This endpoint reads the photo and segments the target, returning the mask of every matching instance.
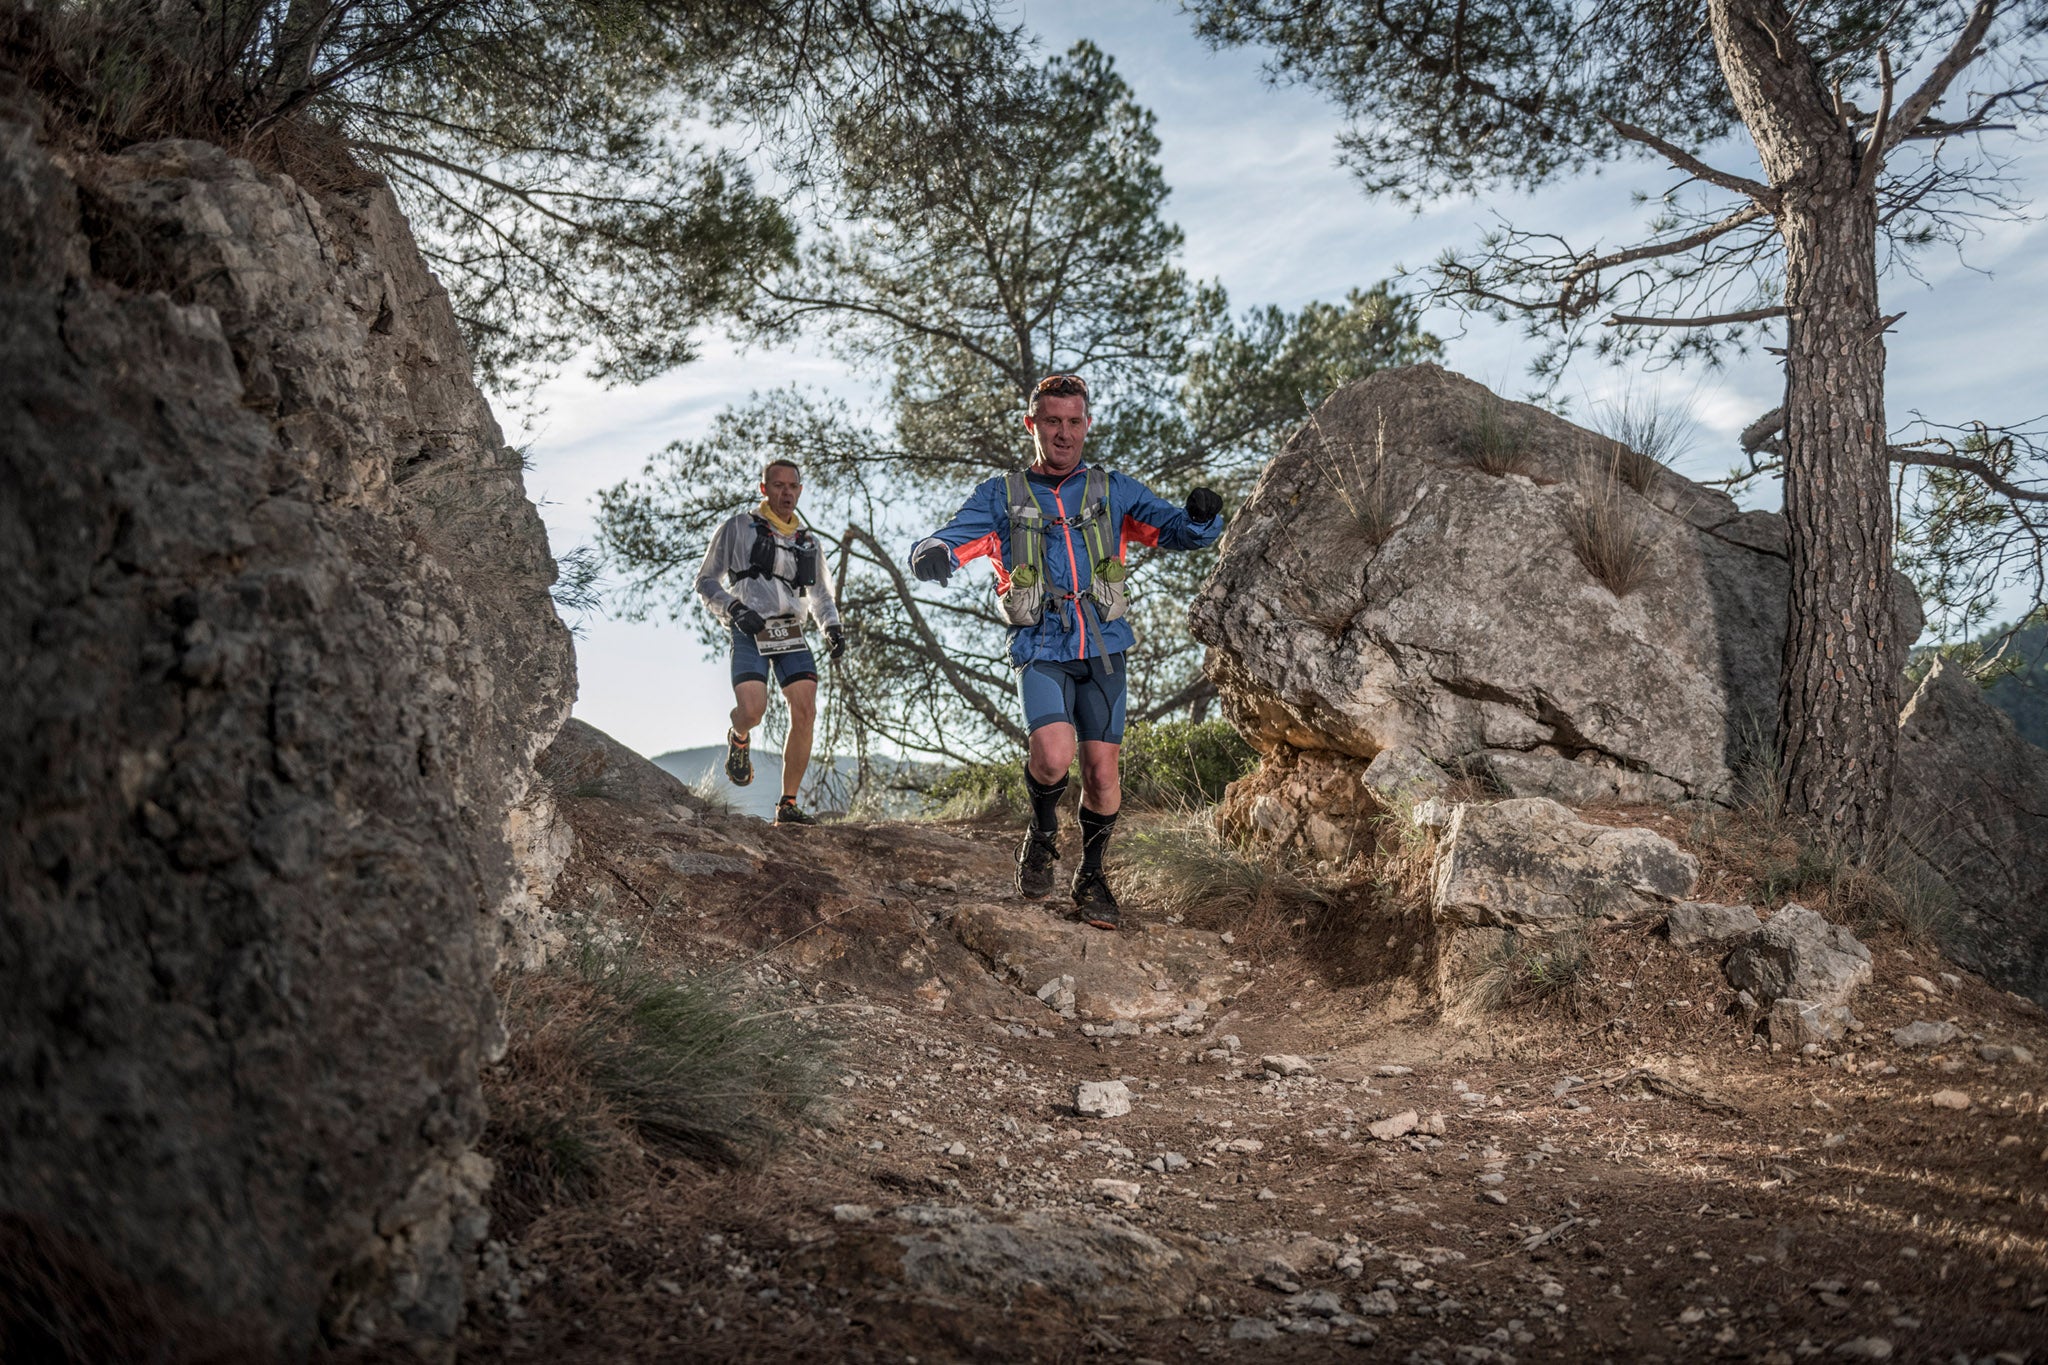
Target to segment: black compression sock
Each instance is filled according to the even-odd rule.
[[[1103,854],[1118,817],[1115,813],[1105,815],[1089,810],[1084,804],[1079,811],[1079,820],[1083,835],[1083,854],[1080,869],[1081,874],[1100,873]]]
[[[1058,806],[1068,787],[1068,778],[1064,774],[1052,785],[1041,784],[1026,767],[1025,779],[1031,802],[1035,829],[1042,834],[1056,834],[1058,829]]]

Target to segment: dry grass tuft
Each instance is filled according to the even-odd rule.
[[[1775,744],[1755,726],[1745,742],[1746,756],[1737,769],[1733,809],[1707,814],[1694,822],[1690,839],[1716,871],[1716,885],[1699,891],[1703,898],[1770,905],[1797,899],[1832,920],[1863,930],[1889,929],[1920,946],[1941,947],[1952,943],[1963,926],[1951,891],[1927,862],[1896,835],[1858,857],[1788,810],[1779,778]]]
[[[1626,395],[1617,402],[1607,406],[1597,414],[1595,427],[1617,447],[1616,459],[1624,479],[1636,492],[1647,494],[1656,481],[1660,470],[1685,454],[1692,438],[1694,420],[1689,407]]]
[[[1334,898],[1287,858],[1232,841],[1217,833],[1210,809],[1191,807],[1134,830],[1119,840],[1111,874],[1117,894],[1162,915],[1178,915],[1193,928],[1232,933],[1258,952],[1272,948],[1330,908]]]
[[[566,962],[511,980],[504,1003],[511,1042],[504,1062],[486,1077],[492,1117],[480,1146],[500,1168],[492,1195],[494,1212],[516,1229],[554,1205],[585,1201],[613,1189],[642,1165],[643,1151],[722,1165],[757,1165],[824,1104],[831,1075],[832,1040],[806,1016],[811,1012],[746,988],[742,977],[671,972],[646,961],[635,948],[586,944]]]
[[[1462,981],[1448,1011],[1454,1017],[1474,1018],[1520,1007],[1551,1007],[1576,1012],[1587,996],[1591,983],[1592,959],[1585,935],[1568,930],[1540,943],[1529,943],[1510,932],[1500,944],[1474,964],[1470,975]]]
[[[1403,499],[1391,470],[1386,447],[1386,424],[1383,410],[1376,409],[1377,426],[1373,446],[1367,451],[1354,442],[1331,438],[1312,416],[1313,443],[1310,448],[1317,467],[1367,545],[1376,550],[1386,542],[1398,527]]]
[[[1573,550],[1589,572],[1617,598],[1627,595],[1647,578],[1655,543],[1637,496],[1625,474],[1621,456],[1627,449],[1617,445],[1607,460],[1582,459],[1576,497],[1565,511],[1565,528]]]
[[[0,1213],[0,1361],[40,1365],[99,1365],[113,1361],[161,1362],[165,1365],[252,1365],[275,1358],[251,1328],[208,1320],[159,1289],[143,1285],[116,1270],[96,1248],[36,1217],[12,1211]]]
[[[1479,399],[1473,426],[1464,434],[1461,444],[1464,452],[1480,470],[1497,477],[1512,474],[1531,476],[1535,467],[1523,424],[1511,419],[1502,400],[1488,392]]]

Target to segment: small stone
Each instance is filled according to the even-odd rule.
[[[831,1213],[834,1220],[841,1223],[859,1223],[871,1221],[875,1217],[876,1211],[872,1206],[844,1203],[832,1206]]]
[[[1261,1057],[1261,1066],[1267,1071],[1282,1077],[1310,1076],[1314,1074],[1313,1068],[1304,1058],[1289,1054],[1277,1054]]]
[[[1509,1201],[1505,1193],[1495,1189],[1488,1189],[1481,1192],[1481,1199],[1488,1203],[1505,1206]]]
[[[1373,1073],[1376,1077],[1391,1078],[1413,1075],[1413,1067],[1397,1064],[1382,1064],[1374,1068]]]
[[[1242,1045],[1238,1035],[1228,1034],[1218,1039],[1219,1045],[1231,1052],[1236,1052],[1240,1050]]]
[[[1170,1151],[1162,1154],[1159,1159],[1167,1172],[1178,1172],[1188,1169],[1190,1164],[1187,1158],[1179,1153]]]
[[[1277,1263],[1258,1273],[1254,1282],[1286,1294],[1300,1293],[1303,1287],[1291,1277],[1291,1272]]]
[[[1132,1108],[1130,1091],[1122,1080],[1077,1083],[1074,1101],[1075,1110],[1080,1116],[1110,1118],[1129,1114]]]
[[[1228,1335],[1234,1341],[1270,1342],[1277,1340],[1280,1334],[1279,1329],[1272,1323],[1263,1319],[1240,1317],[1233,1322]]]
[[[956,1141],[944,1147],[942,1154],[949,1157],[958,1158],[969,1156],[969,1150],[963,1142]]]
[[[1269,1188],[1261,1188],[1256,1197],[1257,1201],[1262,1202],[1275,1202],[1278,1198],[1277,1194]]]
[[[1406,1110],[1390,1117],[1367,1125],[1367,1131],[1376,1141],[1392,1141],[1414,1132],[1420,1125],[1420,1118],[1416,1111]]]
[[[1971,1108],[1971,1099],[1969,1095],[1957,1090],[1945,1089],[1936,1092],[1929,1097],[1929,1102],[1936,1107],[1959,1111]]]
[[[1294,1294],[1282,1305],[1291,1312],[1325,1318],[1333,1318],[1343,1313],[1342,1301],[1334,1292],[1323,1290],[1313,1290]]]
[[[2022,1065],[2030,1065],[2035,1060],[2031,1050],[2021,1045],[1983,1044],[1976,1049],[1980,1059],[1988,1063],[2014,1063]]]
[[[1360,1296],[1357,1301],[1357,1312],[1363,1316],[1391,1316],[1397,1312],[1398,1304],[1394,1294],[1386,1289],[1378,1289]]]
[[[1941,991],[1933,982],[1922,976],[1916,975],[1909,975],[1906,980],[1906,984],[1912,989],[1926,995],[1936,997],[1941,996]]]
[[[1220,1150],[1239,1154],[1254,1155],[1262,1151],[1265,1145],[1262,1140],[1254,1138],[1239,1138],[1229,1140],[1223,1143]]]
[[[1704,1310],[1697,1307],[1688,1307],[1678,1315],[1678,1322],[1683,1325],[1692,1325],[1704,1320],[1707,1315]]]
[[[1421,1131],[1431,1136],[1441,1137],[1445,1135],[1447,1130],[1444,1114],[1438,1113],[1433,1115],[1421,1125]]]
[[[1892,1042],[1898,1047],[1910,1049],[1938,1046],[1954,1041],[1960,1034],[1960,1030],[1954,1024],[1944,1021],[1934,1022],[1917,1020],[1892,1031]]]
[[[1950,972],[1940,972],[1939,976],[1941,981],[1948,986],[1950,990],[1961,990],[1964,981],[1958,974]]]
[[[1833,1354],[1840,1358],[1862,1360],[1885,1360],[1890,1358],[1894,1349],[1888,1339],[1876,1336],[1854,1337],[1834,1347]]]
[[[1136,1182],[1107,1178],[1098,1178],[1091,1181],[1091,1188],[1102,1202],[1133,1208],[1139,1204],[1143,1188]]]

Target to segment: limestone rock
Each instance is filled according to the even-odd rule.
[[[1891,1038],[1896,1046],[1906,1049],[1916,1049],[1943,1045],[1953,1041],[1960,1036],[1961,1030],[1950,1022],[1917,1020],[1892,1031]]]
[[[1772,1002],[1764,1016],[1766,1030],[1772,1043],[1794,1048],[1812,1044],[1824,1045],[1840,1041],[1847,1036],[1853,1017],[1847,1005],[1781,997]]]
[[[1682,899],[1697,884],[1698,860],[1651,830],[1602,826],[1582,821],[1558,803],[1538,797],[1459,807],[1443,837],[1434,870],[1434,907],[1439,920],[1452,925],[1487,926],[1550,932],[1596,919],[1627,920]]]
[[[1198,1002],[1205,1011],[1239,988],[1230,968],[1230,954],[1213,933],[1155,924],[1113,935],[1053,917],[1042,907],[1006,902],[964,904],[948,921],[962,943],[1006,977],[1060,1010],[1062,999],[1075,1018],[1092,1021],[1166,1022],[1195,1012],[1189,1006]]]
[[[1967,1093],[1952,1089],[1943,1089],[1929,1096],[1929,1103],[1936,1107],[1957,1111],[1969,1110],[1972,1103],[1971,1098]]]
[[[519,468],[476,385],[447,297],[424,267],[391,194],[371,179],[319,194],[200,142],[167,140],[56,164],[14,102],[0,110],[0,485],[0,751],[0,1205],[84,1238],[119,1272],[261,1330],[264,1358],[300,1358],[323,1327],[346,1344],[449,1340],[463,1311],[463,1270],[482,1239],[479,1067],[503,1042],[490,980],[504,944],[503,909],[531,899],[533,883],[515,868],[508,824],[574,694],[572,645],[547,596],[555,568]]]
[[[1671,945],[1677,948],[1714,946],[1749,937],[1759,928],[1760,922],[1755,909],[1749,906],[1731,906],[1705,902],[1684,902],[1674,907],[1667,919],[1667,931]]]
[[[2011,722],[1959,671],[1937,659],[1902,715],[1895,802],[1902,839],[1940,875],[1954,896],[1963,931],[1948,936],[1947,949],[1955,958],[2000,985],[2048,1003],[2048,752],[2021,739]]]
[[[1407,745],[1394,745],[1382,750],[1364,769],[1363,783],[1391,809],[1408,808],[1441,794],[1448,784],[1443,771],[1418,749]]]
[[[1077,1083],[1074,1104],[1077,1114],[1092,1117],[1117,1117],[1131,1113],[1131,1095],[1123,1080]]]
[[[1649,548],[1644,581],[1620,598],[1594,578],[1572,549],[1566,523],[1613,443],[1544,411],[1493,397],[1477,384],[1430,364],[1381,372],[1337,390],[1267,468],[1225,538],[1216,570],[1190,609],[1190,622],[1228,715],[1259,751],[1282,763],[1297,753],[1329,753],[1362,768],[1383,751],[1405,744],[1450,772],[1489,771],[1514,793],[1572,800],[1723,799],[1758,719],[1775,715],[1788,579],[1783,522],[1773,514],[1741,511],[1726,495],[1655,467],[1647,491],[1620,494]],[[1481,427],[1492,427],[1525,460],[1524,472],[1499,476],[1480,470],[1470,452]],[[1374,486],[1384,489],[1385,538],[1367,538],[1358,510]],[[1919,634],[1918,598],[1899,575],[1896,606],[1903,638]]]
[[[1091,1189],[1102,1202],[1124,1207],[1135,1207],[1141,1202],[1142,1188],[1138,1182],[1109,1178],[1095,1178],[1090,1183]]]
[[[1281,1077],[1314,1076],[1314,1069],[1304,1058],[1290,1054],[1275,1054],[1261,1057],[1261,1069]]]
[[[1169,1317],[1194,1293],[1195,1264],[1187,1253],[1155,1237],[1108,1219],[1028,1212],[1006,1221],[969,1220],[894,1239],[901,1252],[897,1275],[914,1292],[986,1303],[1043,1291],[1091,1311],[1141,1310]]]
[[[1413,1110],[1404,1110],[1385,1119],[1369,1123],[1366,1129],[1374,1139],[1380,1141],[1393,1141],[1417,1130],[1421,1121],[1418,1113]]]
[[[1766,1008],[1782,997],[1834,1005],[1845,1004],[1852,991],[1872,978],[1870,951],[1845,926],[1833,925],[1808,908],[1792,902],[1773,915],[1751,938],[1734,950],[1725,969],[1731,984],[1750,992]]]

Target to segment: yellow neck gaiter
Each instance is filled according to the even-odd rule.
[[[759,505],[757,512],[777,533],[787,536],[794,536],[800,528],[801,523],[793,516],[787,519],[780,517],[764,499]]]

